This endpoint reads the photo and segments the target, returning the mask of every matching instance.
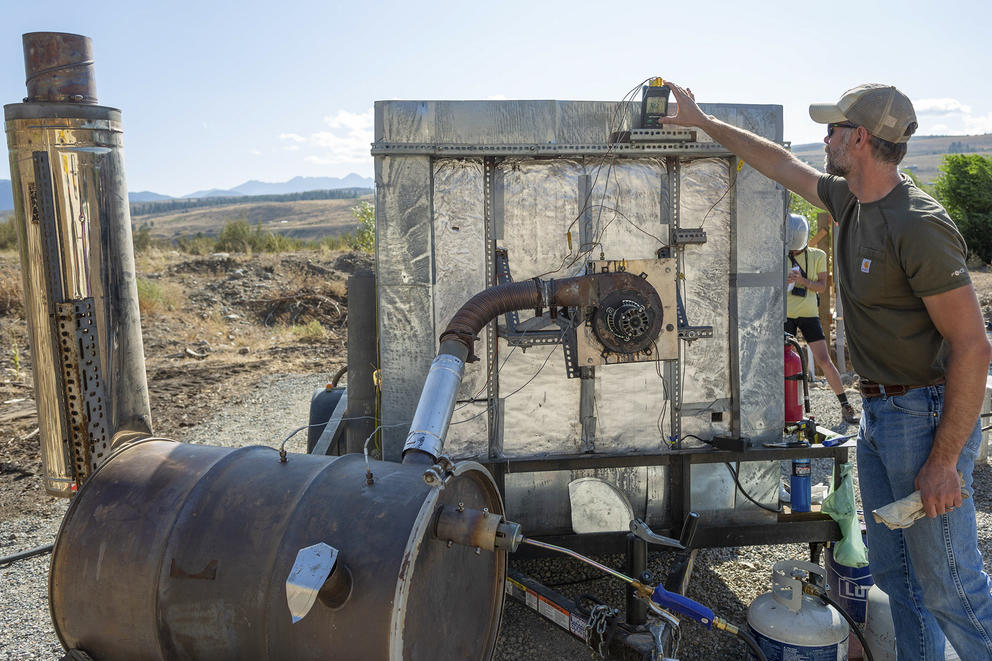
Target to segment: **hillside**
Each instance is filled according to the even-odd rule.
[[[982,135],[958,136],[915,136],[910,140],[907,155],[902,164],[903,168],[911,171],[927,184],[933,183],[939,175],[939,168],[944,156],[949,153],[975,153],[992,158],[992,133]],[[800,159],[822,171],[824,160],[824,143],[792,145],[792,150]]]
[[[260,223],[265,229],[295,238],[311,240],[348,233],[358,225],[351,209],[364,201],[372,202],[372,195],[357,198],[321,200],[304,200],[284,202],[234,203],[228,205],[205,207],[186,210],[144,215],[131,219],[135,228],[147,227],[154,238],[172,239],[183,236],[192,236],[198,233],[215,237],[227,222],[244,219],[253,225]]]

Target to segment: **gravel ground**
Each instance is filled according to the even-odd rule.
[[[264,444],[276,447],[292,429],[307,423],[309,397],[314,387],[325,383],[330,375],[266,377],[256,394],[233,401],[208,422],[188,429],[181,440],[228,446]],[[807,559],[809,546],[802,544],[711,549],[700,551],[687,595],[701,601],[732,622],[744,624],[747,604],[760,594],[769,590],[771,565],[781,559]],[[47,599],[47,574],[50,558],[46,555],[24,560],[0,569],[0,661],[44,660],[55,661],[61,657],[61,648],[49,619]],[[495,657],[501,661],[531,658],[552,661],[589,657],[590,651],[580,642],[513,600],[508,599]],[[58,501],[45,516],[0,521],[0,556],[53,542],[67,503]],[[684,621],[678,658],[687,661],[745,658],[742,646],[734,637],[708,630],[692,622]],[[594,570],[571,559],[548,558],[537,560],[512,560],[511,565],[549,585],[567,583],[596,576]],[[975,484],[980,546],[988,558],[992,547],[992,471],[986,462],[975,469]],[[557,588],[571,596],[587,592],[622,610],[625,602],[622,585],[611,579],[594,579]],[[819,423],[846,434],[856,430],[841,423],[835,398],[823,384],[817,384],[810,394]],[[649,569],[657,577],[665,576],[675,554],[660,552],[650,554]],[[814,483],[828,480],[831,469],[829,460],[814,461]],[[302,431],[286,445],[293,452],[305,448],[305,435]],[[618,555],[597,558],[603,563],[622,568],[624,559]]]

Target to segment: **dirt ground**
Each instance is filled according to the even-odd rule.
[[[262,376],[275,373],[329,372],[346,363],[346,278],[359,267],[372,265],[369,257],[358,253],[309,252],[275,255],[218,255],[195,258],[174,253],[156,252],[137,256],[138,279],[142,290],[142,328],[154,431],[162,436],[177,436],[179,429],[200,423],[225,401],[255,391]],[[54,500],[42,488],[39,442],[27,333],[22,308],[20,266],[16,253],[0,254],[0,519],[47,510]],[[985,269],[971,273],[987,324],[992,328],[992,271]]]
[[[197,257],[161,252],[137,255],[139,298],[142,304],[142,327],[152,418],[155,434],[178,437],[180,428],[196,425],[210,416],[224,401],[257,390],[259,379],[272,373],[329,373],[346,363],[346,278],[360,266],[372,266],[370,257],[357,253],[314,252],[273,255],[220,255]],[[16,253],[0,253],[0,519],[47,510],[55,501],[42,488],[39,438],[26,325],[22,309],[20,263]]]

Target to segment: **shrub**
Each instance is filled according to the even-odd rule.
[[[142,315],[154,315],[162,312],[175,310],[180,305],[181,291],[176,284],[163,286],[153,280],[142,278],[136,280],[139,310]]]
[[[272,253],[293,251],[301,247],[303,242],[280,234],[271,232],[263,229],[259,222],[253,230],[245,218],[225,224],[218,236],[214,248],[214,252],[236,252],[243,253],[264,252]]]
[[[375,210],[374,205],[368,202],[363,202],[351,209],[352,213],[359,222],[359,226],[348,239],[351,248],[368,253],[373,253],[375,249],[376,226],[375,221]]]
[[[941,168],[941,173],[935,183],[934,190],[936,197],[944,206],[957,225],[968,245],[969,251],[975,254],[985,263],[992,261],[992,158],[976,154],[951,154],[945,156]]]
[[[18,250],[18,240],[16,226],[16,221],[14,215],[10,215],[0,222],[0,250]]]
[[[325,330],[318,320],[314,319],[308,323],[301,325],[295,325],[290,327],[290,331],[298,338],[303,341],[316,342],[323,340],[325,336]]]

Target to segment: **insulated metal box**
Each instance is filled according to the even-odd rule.
[[[703,441],[722,436],[747,438],[753,445],[781,441],[783,424],[784,221],[788,194],[701,132],[673,129],[625,135],[639,121],[637,103],[550,101],[382,101],[375,103],[375,142],[378,314],[384,459],[398,460],[441,331],[455,311],[474,294],[497,283],[497,249],[505,249],[514,280],[581,275],[590,261],[673,259],[677,265],[681,326],[708,329],[699,339],[683,333],[675,360],[596,366],[577,378],[566,378],[566,361],[559,343],[510,343],[503,320],[491,324],[475,346],[481,361],[468,365],[445,447],[447,454],[497,467],[509,517],[521,522],[528,534],[573,534],[568,483],[594,476],[618,488],[637,516],[658,527],[673,527],[671,470],[665,454],[711,451]],[[744,499],[723,463],[692,464],[689,506],[704,517],[734,523],[774,521],[774,516]],[[783,141],[782,108],[770,105],[703,104],[704,111],[776,142]],[[739,463],[740,484],[760,503],[778,506],[779,461]],[[539,325],[522,312],[521,327]],[[541,459],[555,459],[540,471]]]

